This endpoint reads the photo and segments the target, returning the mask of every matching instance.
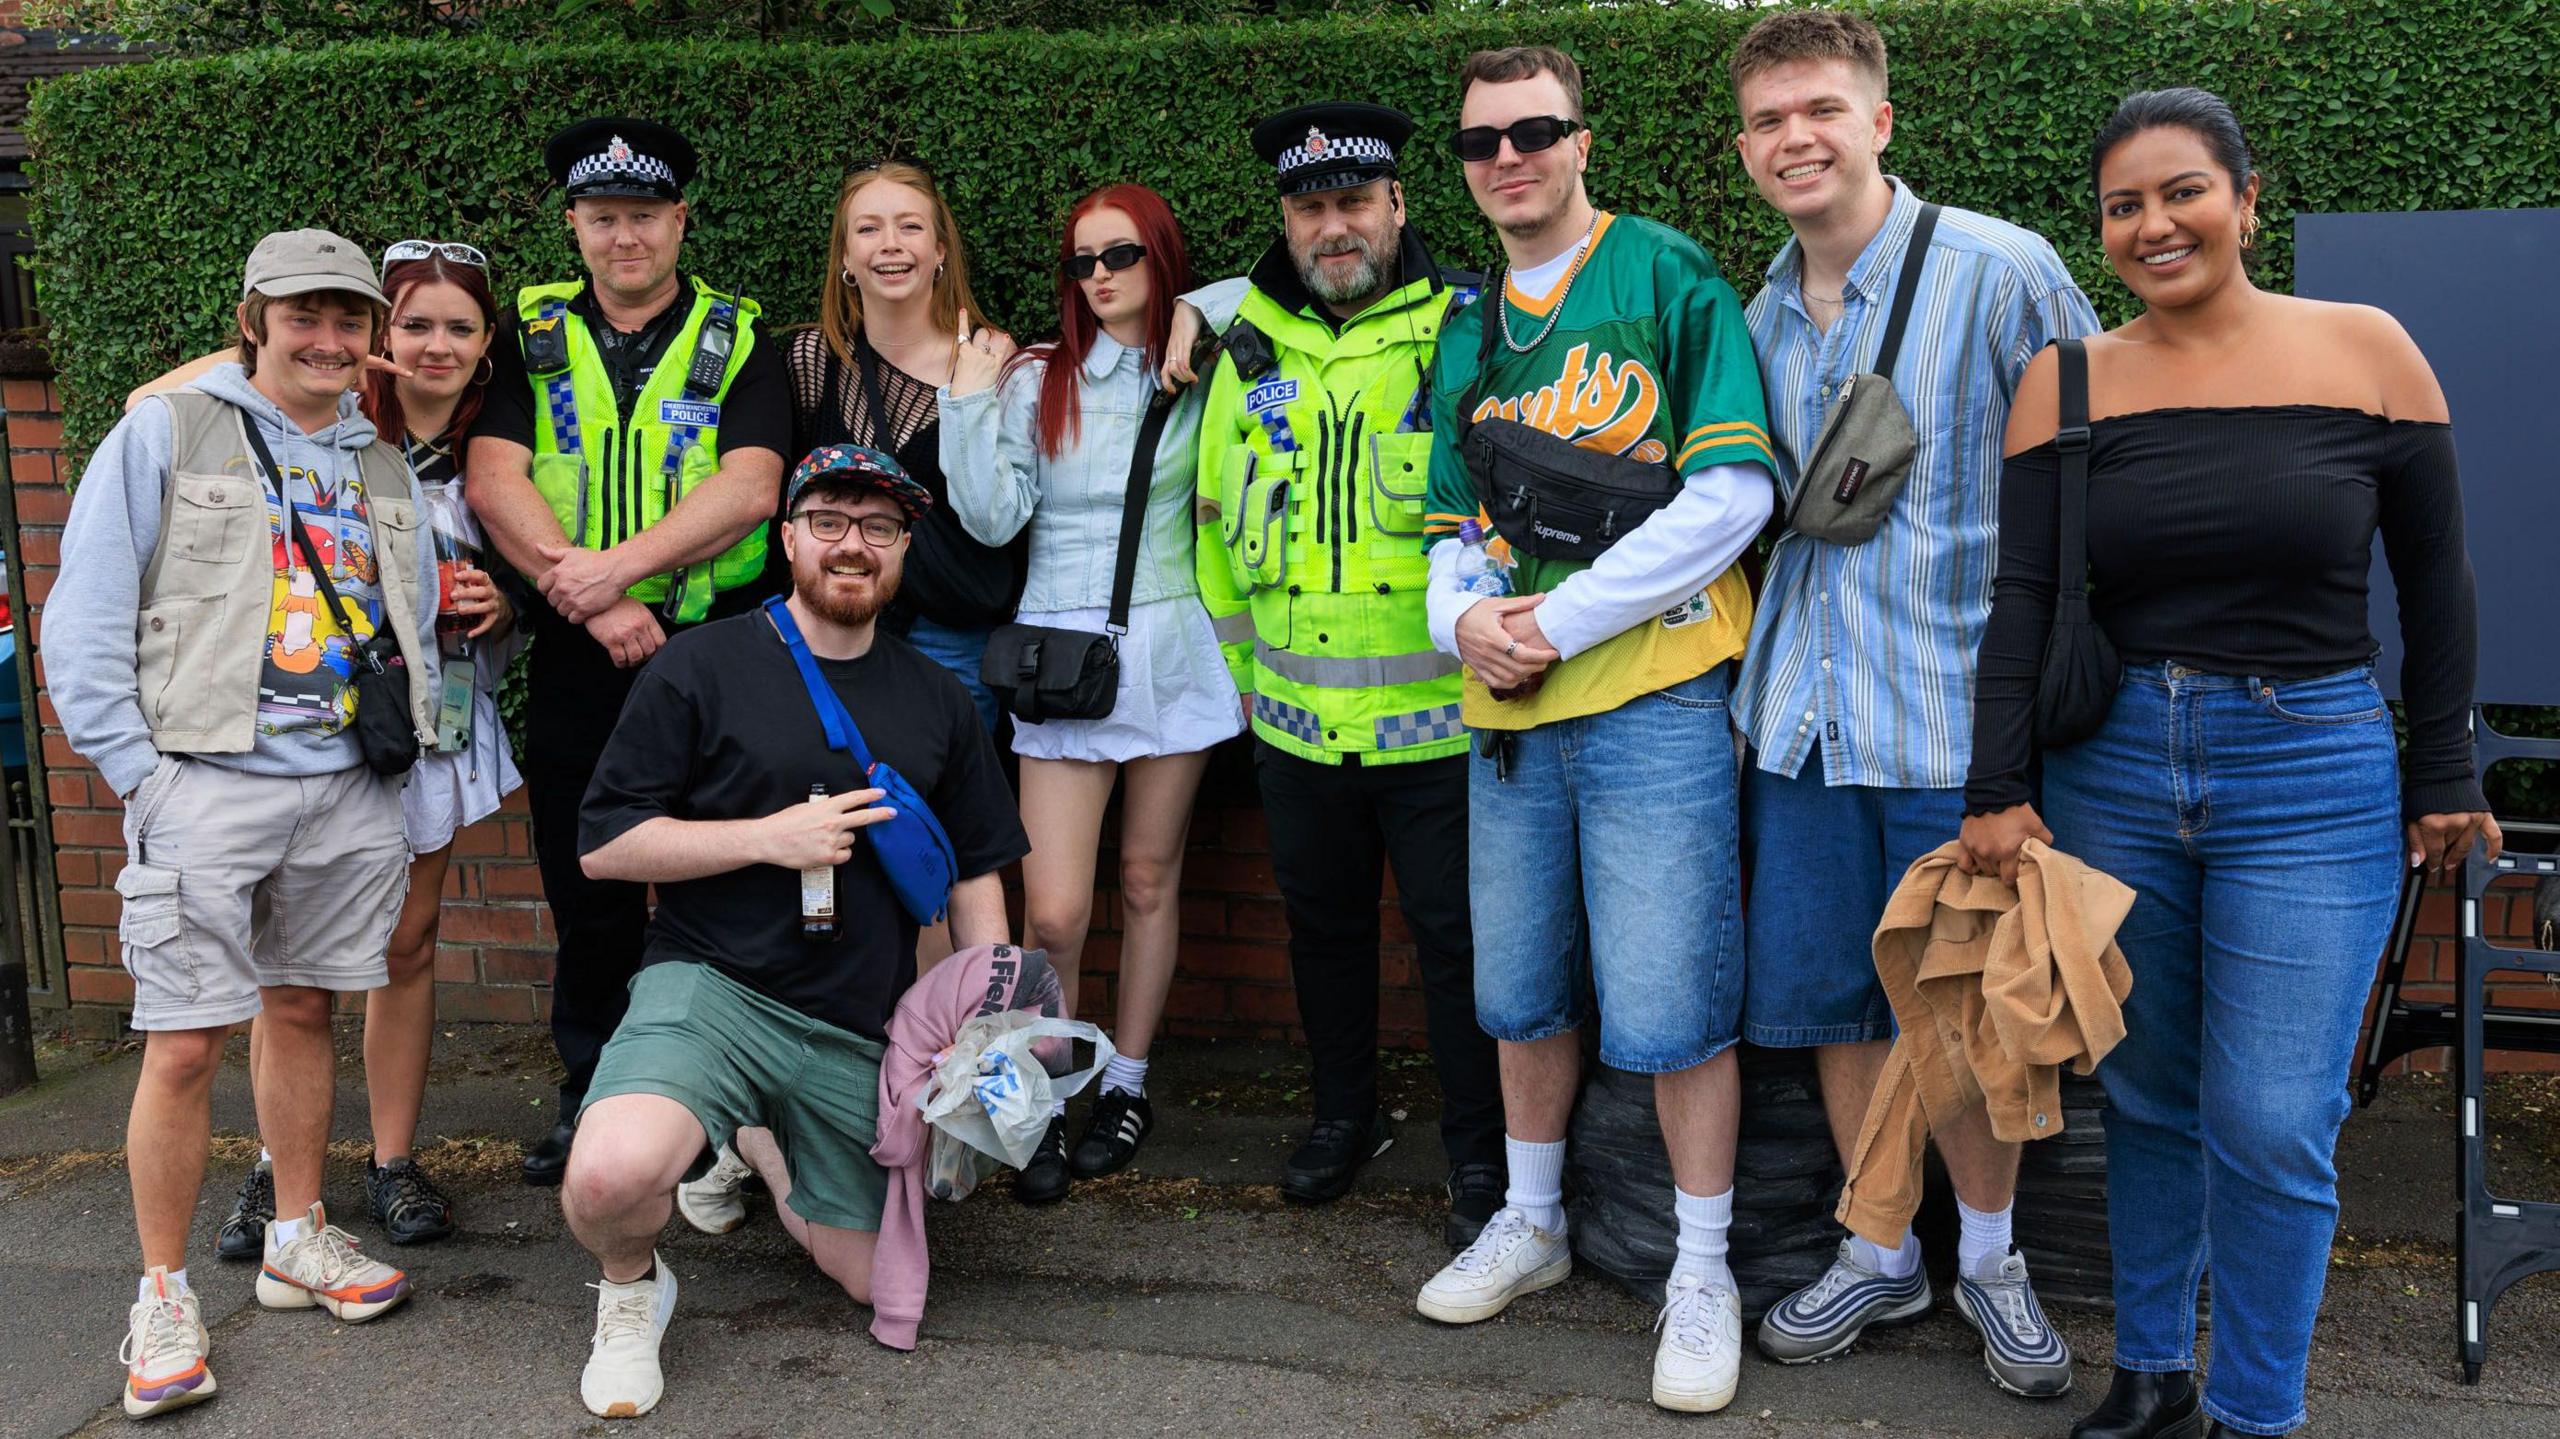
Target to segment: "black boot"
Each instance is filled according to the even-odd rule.
[[[1504,1165],[1478,1162],[1460,1164],[1452,1168],[1446,1184],[1451,1209],[1444,1223],[1444,1240],[1450,1249],[1457,1252],[1471,1245],[1506,1198],[1507,1178]]]
[[[543,1138],[535,1143],[525,1154],[521,1166],[522,1182],[528,1186],[555,1187],[561,1184],[575,1135],[574,1119],[563,1119]]]
[[[2206,1427],[2195,1377],[2191,1371],[2149,1372],[2118,1367],[2105,1400],[2070,1431],[2071,1439],[2201,1439]]]

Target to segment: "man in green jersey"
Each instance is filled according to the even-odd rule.
[[[1581,1061],[1578,962],[1587,943],[1604,1064],[1655,1076],[1655,1098],[1677,1188],[1678,1242],[1652,1379],[1656,1404],[1690,1412],[1724,1408],[1736,1390],[1740,1345],[1739,1299],[1725,1257],[1739,1101],[1735,1054],[1743,1005],[1736,761],[1725,695],[1752,620],[1749,588],[1734,564],[1769,515],[1774,491],[1760,380],[1738,298],[1699,245],[1660,224],[1595,210],[1582,182],[1591,147],[1576,62],[1555,49],[1480,51],[1466,63],[1456,148],[1474,199],[1497,228],[1507,263],[1500,280],[1449,325],[1436,358],[1428,517],[1437,534],[1491,518],[1459,448],[1463,427],[1506,418],[1626,467],[1653,466],[1670,498],[1587,560],[1559,557],[1555,522],[1511,527],[1480,552],[1454,537],[1433,545],[1429,601],[1434,642],[1465,661],[1464,717],[1478,739],[1470,770],[1470,867],[1479,1023],[1497,1040],[1505,1101],[1508,1196],[1475,1244],[1422,1288],[1417,1308],[1442,1322],[1474,1323],[1570,1272],[1559,1176]],[[1465,586],[1517,544],[1507,597]]]

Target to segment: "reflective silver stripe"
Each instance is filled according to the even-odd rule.
[[[1367,689],[1426,682],[1459,673],[1459,660],[1434,650],[1378,657],[1339,657],[1313,656],[1275,649],[1257,639],[1254,650],[1257,666],[1296,684],[1328,689]]]
[[[1256,637],[1250,610],[1241,610],[1233,614],[1213,618],[1213,631],[1216,641],[1222,645],[1243,643]]]

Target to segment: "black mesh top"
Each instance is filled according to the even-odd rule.
[[[2281,680],[2315,677],[2367,663],[2378,649],[2367,622],[2371,542],[2379,531],[2399,599],[2409,740],[2402,777],[2407,815],[2485,809],[2467,732],[2476,662],[2476,599],[2465,543],[2455,447],[2449,426],[2321,405],[2157,409],[2096,420],[2089,455],[2087,546],[2092,613],[2127,664],[2174,662],[2210,672]],[[2033,712],[2056,587],[2059,455],[2051,441],[2009,458],[2003,465],[1998,575],[1980,658],[1968,814],[2029,802]]]

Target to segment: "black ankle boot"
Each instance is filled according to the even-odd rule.
[[[2191,1371],[2151,1372],[2116,1368],[2106,1399],[2070,1431],[2070,1439],[2201,1439],[2205,1428],[2195,1376]]]

